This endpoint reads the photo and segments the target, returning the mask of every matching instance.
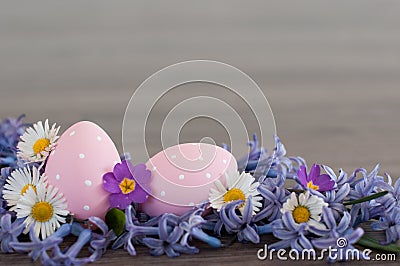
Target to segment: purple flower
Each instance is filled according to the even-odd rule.
[[[94,261],[94,259],[90,257],[78,257],[79,253],[92,238],[92,231],[89,229],[83,229],[80,233],[75,243],[71,246],[63,253],[58,246],[55,246],[53,253],[54,256],[45,261],[44,265],[83,265]]]
[[[46,264],[50,259],[48,251],[53,250],[63,241],[63,238],[70,234],[71,230],[71,224],[63,224],[55,233],[43,240],[40,240],[35,234],[32,226],[29,233],[31,242],[15,242],[11,243],[12,246],[16,251],[21,252],[30,253],[28,254],[34,262],[40,257],[42,264]]]
[[[205,209],[199,208],[200,209],[188,212],[191,213],[187,221],[183,221],[178,225],[186,232],[183,236],[180,242],[181,245],[198,251],[198,249],[194,247],[189,245],[188,240],[193,237],[207,243],[214,248],[221,247],[221,241],[214,237],[207,235],[201,228],[205,221],[201,215]]]
[[[259,147],[259,142],[256,134],[254,132],[253,137],[253,141],[248,141],[248,146],[250,147],[250,151],[249,154],[244,156],[238,160],[238,171],[241,172],[243,171],[250,172],[255,170],[259,161],[267,156],[267,150],[263,147]]]
[[[271,223],[272,227],[273,235],[277,238],[282,240],[276,242],[269,246],[270,249],[279,249],[286,248],[290,247],[298,251],[302,251],[304,249],[313,250],[313,247],[310,241],[307,237],[309,233],[307,229],[307,223],[301,223],[299,224],[295,222],[293,217],[290,212],[285,212],[280,220],[276,220]]]
[[[253,141],[249,141],[248,144],[250,148],[250,152],[238,160],[238,171],[240,172],[245,171],[251,173],[255,178],[259,178],[259,182],[262,183],[266,176],[271,177],[276,177],[279,175],[289,178],[295,174],[298,169],[298,166],[307,164],[302,157],[286,157],[286,150],[278,136],[274,136],[276,145],[271,155],[263,146],[259,147],[259,141],[256,134],[253,134]],[[223,146],[226,150],[231,151],[228,145],[224,144]]]
[[[102,234],[93,233],[90,229],[83,228],[80,224],[75,222],[71,224],[64,224],[53,234],[44,240],[41,240],[35,236],[33,228],[30,231],[30,236],[31,242],[15,242],[11,243],[12,247],[19,252],[29,252],[29,256],[35,261],[40,258],[42,265],[80,265],[93,262],[99,258],[104,253],[106,248],[115,237],[113,231],[108,231],[108,228],[102,220],[96,217],[90,217],[88,220],[101,229]],[[59,246],[63,241],[64,238],[71,234],[79,237],[73,245],[62,251]],[[89,250],[91,254],[89,257],[85,257],[79,256],[81,251],[90,242]]]
[[[325,194],[319,192],[314,190],[311,190],[311,194],[315,195],[323,199],[328,205],[333,214],[333,215],[338,222],[343,215],[343,213],[347,211],[347,207],[342,204],[347,197],[350,191],[350,184],[346,183],[342,186],[341,186],[339,190],[336,190],[326,191]]]
[[[221,220],[224,226],[226,231],[230,234],[237,234],[238,240],[241,242],[245,242],[249,241],[255,244],[259,243],[260,239],[254,222],[253,221],[252,211],[251,196],[250,196],[245,205],[243,213],[243,217],[236,212],[237,207],[244,202],[240,200],[229,203],[223,206],[220,211]]]
[[[388,182],[383,182],[379,184],[381,189],[389,191],[389,193],[375,200],[380,204],[385,207],[385,213],[389,213],[392,212],[398,205],[400,208],[400,179],[399,177],[393,186],[392,185],[392,180],[390,176],[390,175],[386,174],[388,178]]]
[[[348,260],[353,256],[357,257],[361,259],[369,259],[367,255],[355,248],[353,245],[357,243],[359,239],[363,236],[364,232],[362,228],[358,228],[354,230],[351,228],[341,235],[335,234],[328,238],[323,238],[312,240],[313,245],[317,248],[322,249],[335,249],[337,250],[336,254],[333,254],[333,257],[329,257],[328,260],[329,262],[333,262],[337,260],[340,261],[344,261]]]
[[[168,257],[176,257],[180,255],[180,253],[191,254],[198,253],[198,249],[191,247],[186,246],[182,246],[179,242],[184,233],[184,231],[181,227],[176,225],[176,219],[171,219],[171,214],[164,214],[159,221],[159,239],[146,237],[142,239],[143,243],[151,249],[150,254],[154,256],[159,256],[165,253]],[[169,226],[173,227],[172,231],[169,230]]]
[[[5,119],[0,122],[0,167],[13,167],[18,166],[19,162],[16,155],[16,146],[20,138],[23,134],[27,125],[27,124],[22,123],[22,119],[25,115],[22,115],[16,119],[10,118]]]
[[[267,171],[266,176],[271,177],[275,177],[282,176],[286,178],[293,178],[293,175],[297,172],[299,165],[307,165],[304,159],[300,157],[286,157],[286,149],[279,137],[275,135],[274,137],[276,144],[272,155],[266,158],[264,165],[269,166],[268,173]],[[265,176],[258,180],[261,184],[263,181]]]
[[[282,214],[280,210],[289,197],[290,194],[288,190],[283,187],[285,183],[286,179],[285,177],[281,175],[275,178],[266,178],[262,184],[258,188],[258,190],[264,199],[263,209],[255,215],[254,220],[257,222],[265,219],[271,222],[281,218]]]
[[[7,213],[8,213],[6,200],[4,200],[3,195],[3,188],[5,184],[6,178],[8,175],[8,171],[6,170],[10,168],[8,167],[6,168],[1,168],[0,177],[0,218]],[[15,214],[14,215],[15,217]]]
[[[154,224],[158,224],[158,217],[151,220],[147,223],[143,225],[140,225],[138,220],[136,217],[136,212],[130,204],[125,211],[126,222],[125,226],[126,232],[119,237],[114,243],[112,247],[113,249],[117,249],[123,246],[128,251],[131,256],[136,256],[136,251],[133,244],[136,244],[139,237],[143,237],[149,235],[158,235],[159,232],[158,227],[153,227],[153,222],[157,222]]]
[[[139,164],[133,167],[129,161],[124,160],[122,163],[117,163],[114,167],[113,172],[106,173],[103,177],[103,188],[107,191],[111,193],[110,198],[110,203],[111,207],[122,209],[126,209],[132,202],[141,203],[145,202],[150,192],[150,187],[147,185],[151,177],[151,171],[147,170],[145,164]]]
[[[113,230],[109,230],[108,227],[104,221],[97,217],[89,217],[89,221],[99,228],[103,234],[93,233],[92,238],[90,242],[90,250],[94,253],[90,256],[93,261],[94,261],[98,259],[105,253],[107,248],[110,244],[112,241],[116,239],[116,236]]]
[[[351,185],[354,181],[356,177],[357,171],[355,172],[350,176],[341,168],[339,170],[339,176],[337,176],[333,170],[329,167],[325,165],[322,165],[322,166],[327,174],[331,177],[330,178],[336,182],[336,189],[340,189],[345,185]]]
[[[366,169],[361,168],[356,170],[353,174],[355,177],[358,173],[362,173],[362,178],[356,179],[355,178],[351,185],[351,190],[348,196],[350,200],[356,200],[365,197],[370,196],[376,193],[380,190],[380,186],[384,183],[384,178],[378,175],[379,165],[376,166],[369,174]],[[351,217],[353,226],[371,219],[382,214],[385,209],[385,207],[376,200],[373,200],[353,205],[350,212]]]
[[[320,166],[316,164],[314,164],[311,169],[308,175],[307,174],[305,166],[300,166],[300,168],[297,173],[299,181],[304,188],[308,188],[314,190],[320,191],[321,192],[333,190],[335,186],[335,181],[331,179],[330,175],[324,174],[320,174]]]
[[[350,259],[349,254],[355,255],[363,259],[367,258],[364,254],[354,247],[353,244],[357,243],[359,239],[363,236],[364,232],[362,228],[353,229],[351,226],[351,222],[350,215],[347,211],[343,213],[343,216],[337,224],[334,214],[330,208],[324,206],[322,216],[323,220],[327,227],[327,229],[312,228],[311,232],[317,235],[323,237],[312,240],[312,244],[317,248],[322,249],[326,249],[333,248],[337,250],[336,254],[330,254],[334,256],[328,257],[328,262],[341,261],[345,261]],[[347,251],[349,250],[353,251],[350,253]]]
[[[9,253],[13,252],[14,249],[10,243],[13,242],[18,242],[18,237],[22,232],[24,228],[24,225],[22,220],[17,220],[12,223],[11,220],[11,215],[9,214],[5,214],[5,215],[1,217],[0,224],[0,233],[1,251],[5,253]]]
[[[345,234],[345,232],[351,229],[350,220],[350,215],[347,211],[343,212],[342,218],[338,220],[334,217],[334,213],[332,209],[328,207],[323,207],[322,214],[322,219],[326,227],[317,228],[315,227],[310,228],[310,231],[316,235],[327,238],[327,237],[332,236],[340,236]]]
[[[6,201],[3,199],[2,194],[3,187],[6,179],[9,175],[14,169],[19,167],[23,167],[24,163],[16,157],[16,146],[24,132],[27,124],[22,123],[22,119],[25,115],[22,115],[16,119],[12,118],[7,118],[1,121],[0,122],[0,167],[1,171],[0,176],[0,217],[6,213],[7,213],[6,207],[7,207]]]
[[[374,230],[379,231],[384,230],[385,232],[386,237],[386,241],[381,244],[385,244],[384,245],[394,242],[398,241],[400,238],[400,206],[397,206],[393,208],[391,212],[383,214],[378,221],[371,224],[371,228]]]
[[[272,154],[266,158],[260,161],[260,166],[257,168],[262,169],[263,166],[265,170],[262,176],[260,177],[259,182],[262,184],[266,177],[271,177],[273,178],[281,176],[285,178],[293,178],[298,170],[300,165],[307,165],[304,159],[300,157],[286,157],[286,151],[285,147],[281,141],[278,136],[275,135],[275,142],[276,144]],[[257,170],[253,175],[257,176],[259,171]]]
[[[168,257],[175,257],[180,255],[180,253],[191,254],[199,253],[199,251],[196,247],[189,245],[189,241],[193,238],[200,240],[208,244],[212,247],[221,247],[221,241],[214,237],[208,235],[202,231],[202,226],[205,221],[201,216],[204,210],[204,206],[200,207],[200,208],[191,210],[180,216],[168,213],[161,216],[156,219],[154,218],[141,226],[132,226],[132,224],[126,227],[129,233],[133,234],[135,230],[139,233],[150,235],[158,235],[158,238],[143,237],[140,241],[151,249],[150,254],[154,256],[159,256],[165,253]],[[132,220],[127,214],[127,221]],[[129,244],[132,242],[128,241],[128,252],[129,250]],[[152,227],[156,225],[159,227]]]

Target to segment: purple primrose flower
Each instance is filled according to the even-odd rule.
[[[132,202],[141,203],[145,202],[150,192],[150,187],[147,185],[151,177],[151,171],[147,170],[145,164],[139,164],[134,166],[133,167],[129,161],[124,160],[122,163],[117,163],[114,167],[113,172],[106,173],[103,177],[103,189],[111,193],[110,198],[110,206],[121,209],[126,209]]]
[[[331,179],[330,175],[324,174],[320,174],[320,166],[316,164],[314,164],[311,169],[308,175],[307,174],[305,166],[301,165],[299,171],[297,172],[298,178],[301,184],[304,188],[308,188],[314,190],[320,191],[321,192],[333,190],[335,186],[335,181]]]

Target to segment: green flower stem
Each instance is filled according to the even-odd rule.
[[[369,201],[383,196],[387,194],[389,192],[387,191],[382,191],[366,197],[351,201],[347,202],[344,202],[343,205],[352,205],[360,203]]]
[[[393,253],[400,253],[400,247],[394,244],[385,245],[381,245],[378,240],[376,240],[368,236],[365,236],[365,235],[356,243],[358,244],[365,247],[371,248],[377,250]]]

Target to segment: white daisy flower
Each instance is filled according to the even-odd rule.
[[[21,141],[18,143],[17,147],[18,151],[17,155],[22,159],[29,162],[41,162],[45,160],[49,154],[55,147],[55,143],[59,136],[57,136],[60,127],[56,127],[54,123],[50,129],[49,124],[47,118],[43,126],[42,120],[34,124],[33,127],[29,127],[26,131],[21,137]]]
[[[32,167],[32,171],[29,167],[26,167],[22,169],[17,169],[12,172],[10,176],[6,179],[6,183],[4,186],[3,194],[3,198],[7,201],[7,205],[9,206],[11,211],[14,211],[18,202],[30,187],[36,192],[37,185],[42,184],[46,184],[48,178],[44,175],[40,176],[40,171],[36,167]]]
[[[320,223],[322,210],[324,206],[328,206],[328,204],[322,199],[314,195],[310,195],[309,190],[307,192],[300,194],[298,198],[293,191],[290,197],[283,205],[281,211],[283,213],[287,212],[291,212],[294,219],[296,223],[300,224],[301,223],[306,223],[315,227],[320,228],[324,226]]]
[[[56,229],[60,227],[60,223],[65,223],[65,217],[61,217],[69,214],[65,200],[62,193],[58,193],[58,189],[50,185],[46,187],[45,185],[41,184],[36,187],[36,192],[30,187],[18,203],[16,211],[17,215],[17,218],[25,218],[24,222],[25,226],[24,234],[28,233],[31,227],[33,227],[34,233],[38,238],[40,233],[43,240],[54,233]]]
[[[249,196],[252,196],[253,215],[254,214],[259,211],[262,204],[261,202],[262,198],[257,190],[259,183],[255,181],[254,183],[255,179],[251,174],[243,172],[240,175],[237,171],[234,175],[226,175],[226,179],[227,187],[226,187],[218,180],[214,183],[218,189],[211,188],[209,196],[209,201],[212,207],[219,211],[224,204],[237,200],[244,200],[245,202],[239,206],[239,210],[243,212],[245,204]]]

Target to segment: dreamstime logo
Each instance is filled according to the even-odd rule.
[[[241,101],[250,109],[255,121],[259,135],[260,145],[270,147],[274,145],[275,123],[271,109],[265,95],[253,80],[247,75],[235,67],[220,62],[204,60],[194,60],[171,65],[157,72],[144,81],[134,92],[126,109],[123,122],[122,141],[124,152],[132,153],[132,159],[135,164],[146,162],[151,158],[147,144],[156,142],[154,131],[149,138],[149,125],[156,123],[151,114],[157,105],[170,95],[174,95],[174,90],[185,85],[189,86],[193,84],[199,85],[196,95],[187,97],[172,106],[168,106],[168,111],[164,111],[157,117],[163,117],[159,134],[163,151],[169,147],[179,144],[180,135],[183,127],[189,122],[197,118],[205,118],[213,120],[223,127],[230,138],[224,142],[231,146],[231,152],[235,154],[239,146],[245,146],[253,132],[248,132],[245,122],[249,117],[242,117],[234,104],[228,102],[225,97],[227,92],[235,96],[237,101]],[[206,128],[209,134],[196,141],[200,143],[205,142],[211,144],[221,144],[214,140],[212,128]],[[172,161],[167,155],[170,164],[179,169],[187,170],[189,163]],[[202,93],[203,89],[214,85],[216,93],[210,94]],[[202,163],[206,167],[212,163],[213,157]],[[160,196],[152,194],[153,197],[165,202]],[[178,96],[186,95],[186,91]],[[180,185],[174,184],[178,190]]]
[[[339,248],[343,248],[347,246],[348,244],[348,242],[346,238],[342,237],[341,237],[337,239],[337,245]]]
[[[257,258],[260,260],[275,260],[273,259],[282,260],[307,260],[320,261],[328,259],[334,261],[350,261],[366,259],[379,260],[395,260],[395,257],[389,257],[385,258],[380,256],[376,256],[374,259],[370,257],[372,250],[368,249],[360,250],[352,248],[346,248],[348,244],[348,239],[341,237],[336,240],[337,247],[329,247],[326,249],[322,249],[318,254],[315,249],[304,249],[301,251],[294,249],[289,250],[283,249],[270,249],[266,243],[263,248],[262,248],[257,251]],[[376,254],[381,255],[383,254]]]

